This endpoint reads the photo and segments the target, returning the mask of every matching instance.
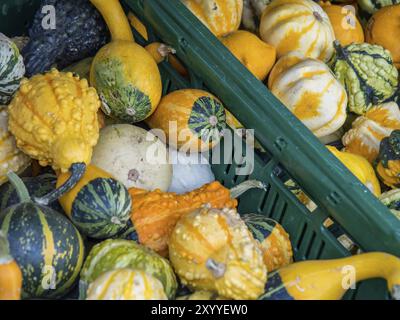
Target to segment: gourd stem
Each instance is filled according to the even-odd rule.
[[[333,45],[336,51],[337,55],[340,59],[344,59],[347,60],[347,55],[348,57],[347,51],[343,48],[338,40],[335,40],[333,43]]]
[[[71,175],[65,183],[55,190],[42,197],[34,197],[33,200],[37,204],[46,206],[51,203],[57,200],[74,187],[84,174],[86,170],[86,163],[73,163],[70,169]]]
[[[256,180],[247,180],[249,181],[245,181],[234,187],[230,189],[230,194],[232,199],[236,199],[237,198],[247,191],[251,189],[256,188],[266,190],[266,187],[264,183],[260,181]]]
[[[20,202],[26,202],[31,201],[31,199],[28,191],[25,185],[22,180],[18,175],[11,171],[9,172],[8,172],[7,176],[9,180],[17,192]]]
[[[9,245],[8,241],[6,237],[2,231],[0,231],[0,265],[8,264],[9,263],[14,260],[9,251]]]
[[[118,0],[90,0],[92,4],[96,7],[103,17],[110,31],[112,37],[112,41],[120,40],[123,41],[129,41],[134,42],[134,38],[129,22],[121,5]]]

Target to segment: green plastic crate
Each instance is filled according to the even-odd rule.
[[[349,251],[340,243],[330,229],[325,228],[323,222],[330,217],[357,245],[363,251],[383,251],[400,256],[400,223],[314,136],[303,124],[299,121],[255,78],[245,68],[178,0],[123,0],[125,7],[133,11],[148,27],[149,42],[157,40],[172,46],[183,63],[189,68],[190,80],[184,79],[166,62],[160,64],[164,94],[180,88],[200,88],[210,91],[220,98],[228,109],[247,127],[255,130],[255,135],[267,152],[255,155],[253,172],[246,176],[236,174],[237,163],[213,165],[213,170],[218,180],[229,187],[250,178],[261,180],[267,185],[267,189],[248,192],[240,198],[239,209],[241,213],[260,213],[279,221],[290,234],[296,260],[337,258],[350,255]],[[21,35],[39,2],[24,0],[0,0],[0,31],[10,36]],[[384,280],[369,280],[358,284],[356,289],[348,291],[344,299],[389,299]],[[318,207],[312,214],[295,196],[284,183],[290,179],[295,180]],[[147,43],[135,32],[137,42],[143,44]]]

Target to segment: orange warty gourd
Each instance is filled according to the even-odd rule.
[[[344,46],[348,45],[352,43],[360,43],[364,42],[364,32],[362,27],[358,19],[355,14],[355,10],[354,6],[348,5],[343,6],[341,5],[333,5],[329,2],[320,2],[321,6],[327,14],[333,27],[336,39]]]
[[[386,6],[377,11],[370,19],[366,28],[366,40],[368,43],[380,45],[386,49],[390,51],[395,65],[397,69],[400,69],[400,44],[399,40],[400,32],[400,4],[395,4],[397,5]]]
[[[140,243],[154,250],[160,254],[165,256],[168,252],[168,239],[173,229],[180,218],[186,214],[208,203],[213,208],[236,208],[238,203],[236,199],[240,194],[253,187],[263,187],[260,183],[250,180],[230,190],[226,188],[217,181],[207,184],[200,188],[185,194],[179,195],[175,193],[166,193],[159,190],[150,191],[134,188],[128,189],[132,199],[132,210],[131,219],[139,238]]]
[[[243,0],[181,0],[193,14],[216,36],[221,36],[237,30],[240,26],[243,7]]]
[[[9,249],[9,245],[5,235],[0,231],[0,300],[21,300],[22,277],[22,273],[17,263],[10,254]]]
[[[264,80],[274,65],[276,58],[276,51],[274,47],[264,42],[254,34],[247,31],[239,30],[219,38],[224,45],[229,49],[236,58],[242,62],[257,79]]]

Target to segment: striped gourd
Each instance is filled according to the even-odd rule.
[[[10,252],[22,270],[23,278],[22,298],[56,298],[65,295],[75,282],[79,274],[84,259],[84,248],[82,239],[78,231],[66,217],[50,208],[36,204],[30,198],[28,192],[23,183],[15,174],[10,173],[9,178],[18,192],[20,199],[20,203],[2,211],[0,215],[0,229],[6,236],[10,245]]]
[[[299,51],[307,57],[315,58],[324,61],[328,61],[334,52],[333,43],[335,38],[334,31],[328,16],[322,8],[315,2],[311,0],[275,0],[265,8],[262,15],[260,25],[260,35],[263,40],[276,48],[278,58],[289,52],[295,51]]]
[[[126,269],[116,269],[104,273],[88,286],[87,300],[167,300],[162,283],[156,278],[140,270]]]
[[[105,239],[114,236],[123,230],[130,219],[131,207],[132,200],[127,190],[123,184],[115,179],[108,173],[90,164],[76,186],[60,198],[59,201],[67,215],[82,233],[92,238],[99,239]],[[69,178],[70,173],[59,175],[57,183],[57,187],[63,184]]]
[[[181,0],[193,14],[216,36],[221,36],[237,30],[240,26],[243,7],[243,0]]]
[[[0,186],[8,180],[6,175],[9,170],[16,172],[20,172],[27,168],[30,164],[30,158],[19,150],[16,145],[16,141],[8,129],[8,114],[7,110],[5,106],[0,105]]]
[[[37,197],[41,197],[55,190],[56,186],[57,178],[55,175],[47,173],[36,177],[23,177],[22,179],[29,193],[33,196]],[[8,182],[0,187],[0,211],[1,211],[20,202],[17,191],[12,184],[13,183]],[[49,206],[58,212],[62,213],[63,210],[58,201],[50,203]]]
[[[287,265],[293,262],[293,252],[291,243],[288,234],[280,224],[274,220],[259,214],[247,214],[242,216],[243,219],[253,235],[255,239],[259,241],[261,245],[261,249],[263,253],[264,262],[267,267],[267,271],[270,272]]]
[[[337,81],[328,66],[319,60],[302,57],[296,52],[292,52],[282,57],[274,67],[271,73],[272,78],[269,82],[270,89],[275,96],[300,120],[318,137],[323,137],[331,134],[340,128],[344,123],[346,119],[347,95],[345,89],[338,80]]]
[[[85,262],[81,272],[81,277],[80,286],[84,292],[88,285],[105,272],[116,269],[127,268],[142,270],[158,279],[163,284],[167,297],[170,299],[174,297],[177,289],[177,281],[172,268],[168,261],[157,254],[153,251],[130,240],[118,240],[108,239],[94,246],[90,252]]]
[[[4,34],[0,33],[0,104],[8,104],[19,87],[21,80],[25,73],[25,68],[23,58],[14,42],[7,38]]]
[[[150,127],[156,129],[160,129],[164,131],[168,144],[176,149],[180,148],[185,152],[190,149],[193,152],[205,151],[214,146],[220,141],[221,134],[226,127],[226,113],[223,105],[216,97],[206,91],[194,89],[181,89],[173,92],[163,97],[155,112],[150,118],[146,120]]]
[[[331,62],[331,67],[334,71],[338,80],[345,86],[348,96],[348,106],[349,110],[357,114],[362,115],[373,106],[382,103],[393,95],[397,89],[398,81],[398,72],[393,62],[390,52],[379,45],[374,45],[365,43],[359,44],[353,44],[343,47],[339,43],[335,41],[334,45],[336,52]]]
[[[255,299],[263,292],[267,274],[266,266],[263,261],[262,253],[259,247],[259,243],[255,240],[236,210],[226,208],[221,210],[204,207],[182,216],[174,229],[169,241],[169,258],[182,283],[193,290],[216,291],[220,296],[238,300]]]
[[[362,21],[362,22],[366,23],[370,18],[373,14],[381,8],[392,5],[400,3],[400,0],[358,0],[358,13]]]

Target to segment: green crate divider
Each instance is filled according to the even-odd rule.
[[[254,190],[243,195],[239,200],[239,212],[244,213],[257,212],[278,220],[290,234],[295,254],[295,260],[337,258],[350,255],[348,251],[322,223],[331,216],[364,251],[381,250],[400,256],[400,224],[341,163],[337,161],[301,123],[269,93],[265,86],[255,79],[205,27],[177,0],[124,0],[125,7],[131,9],[147,26],[149,33],[149,41],[159,40],[174,47],[180,60],[189,67],[190,80],[184,79],[165,61],[159,65],[163,80],[163,94],[182,88],[201,88],[216,94],[228,108],[246,127],[255,129],[256,137],[268,151],[264,154],[256,153],[253,172],[247,176],[238,176],[235,171],[239,164],[213,164],[213,170],[218,180],[228,187],[248,179],[259,179],[267,185],[266,191]],[[31,20],[40,0],[0,0],[0,31],[9,36],[23,35],[26,30],[27,22]],[[358,284],[356,289],[347,291],[345,299],[389,299],[385,281],[379,280],[369,280]],[[319,207],[311,214],[283,183],[292,177]],[[135,40],[143,45],[147,42],[135,31]]]

